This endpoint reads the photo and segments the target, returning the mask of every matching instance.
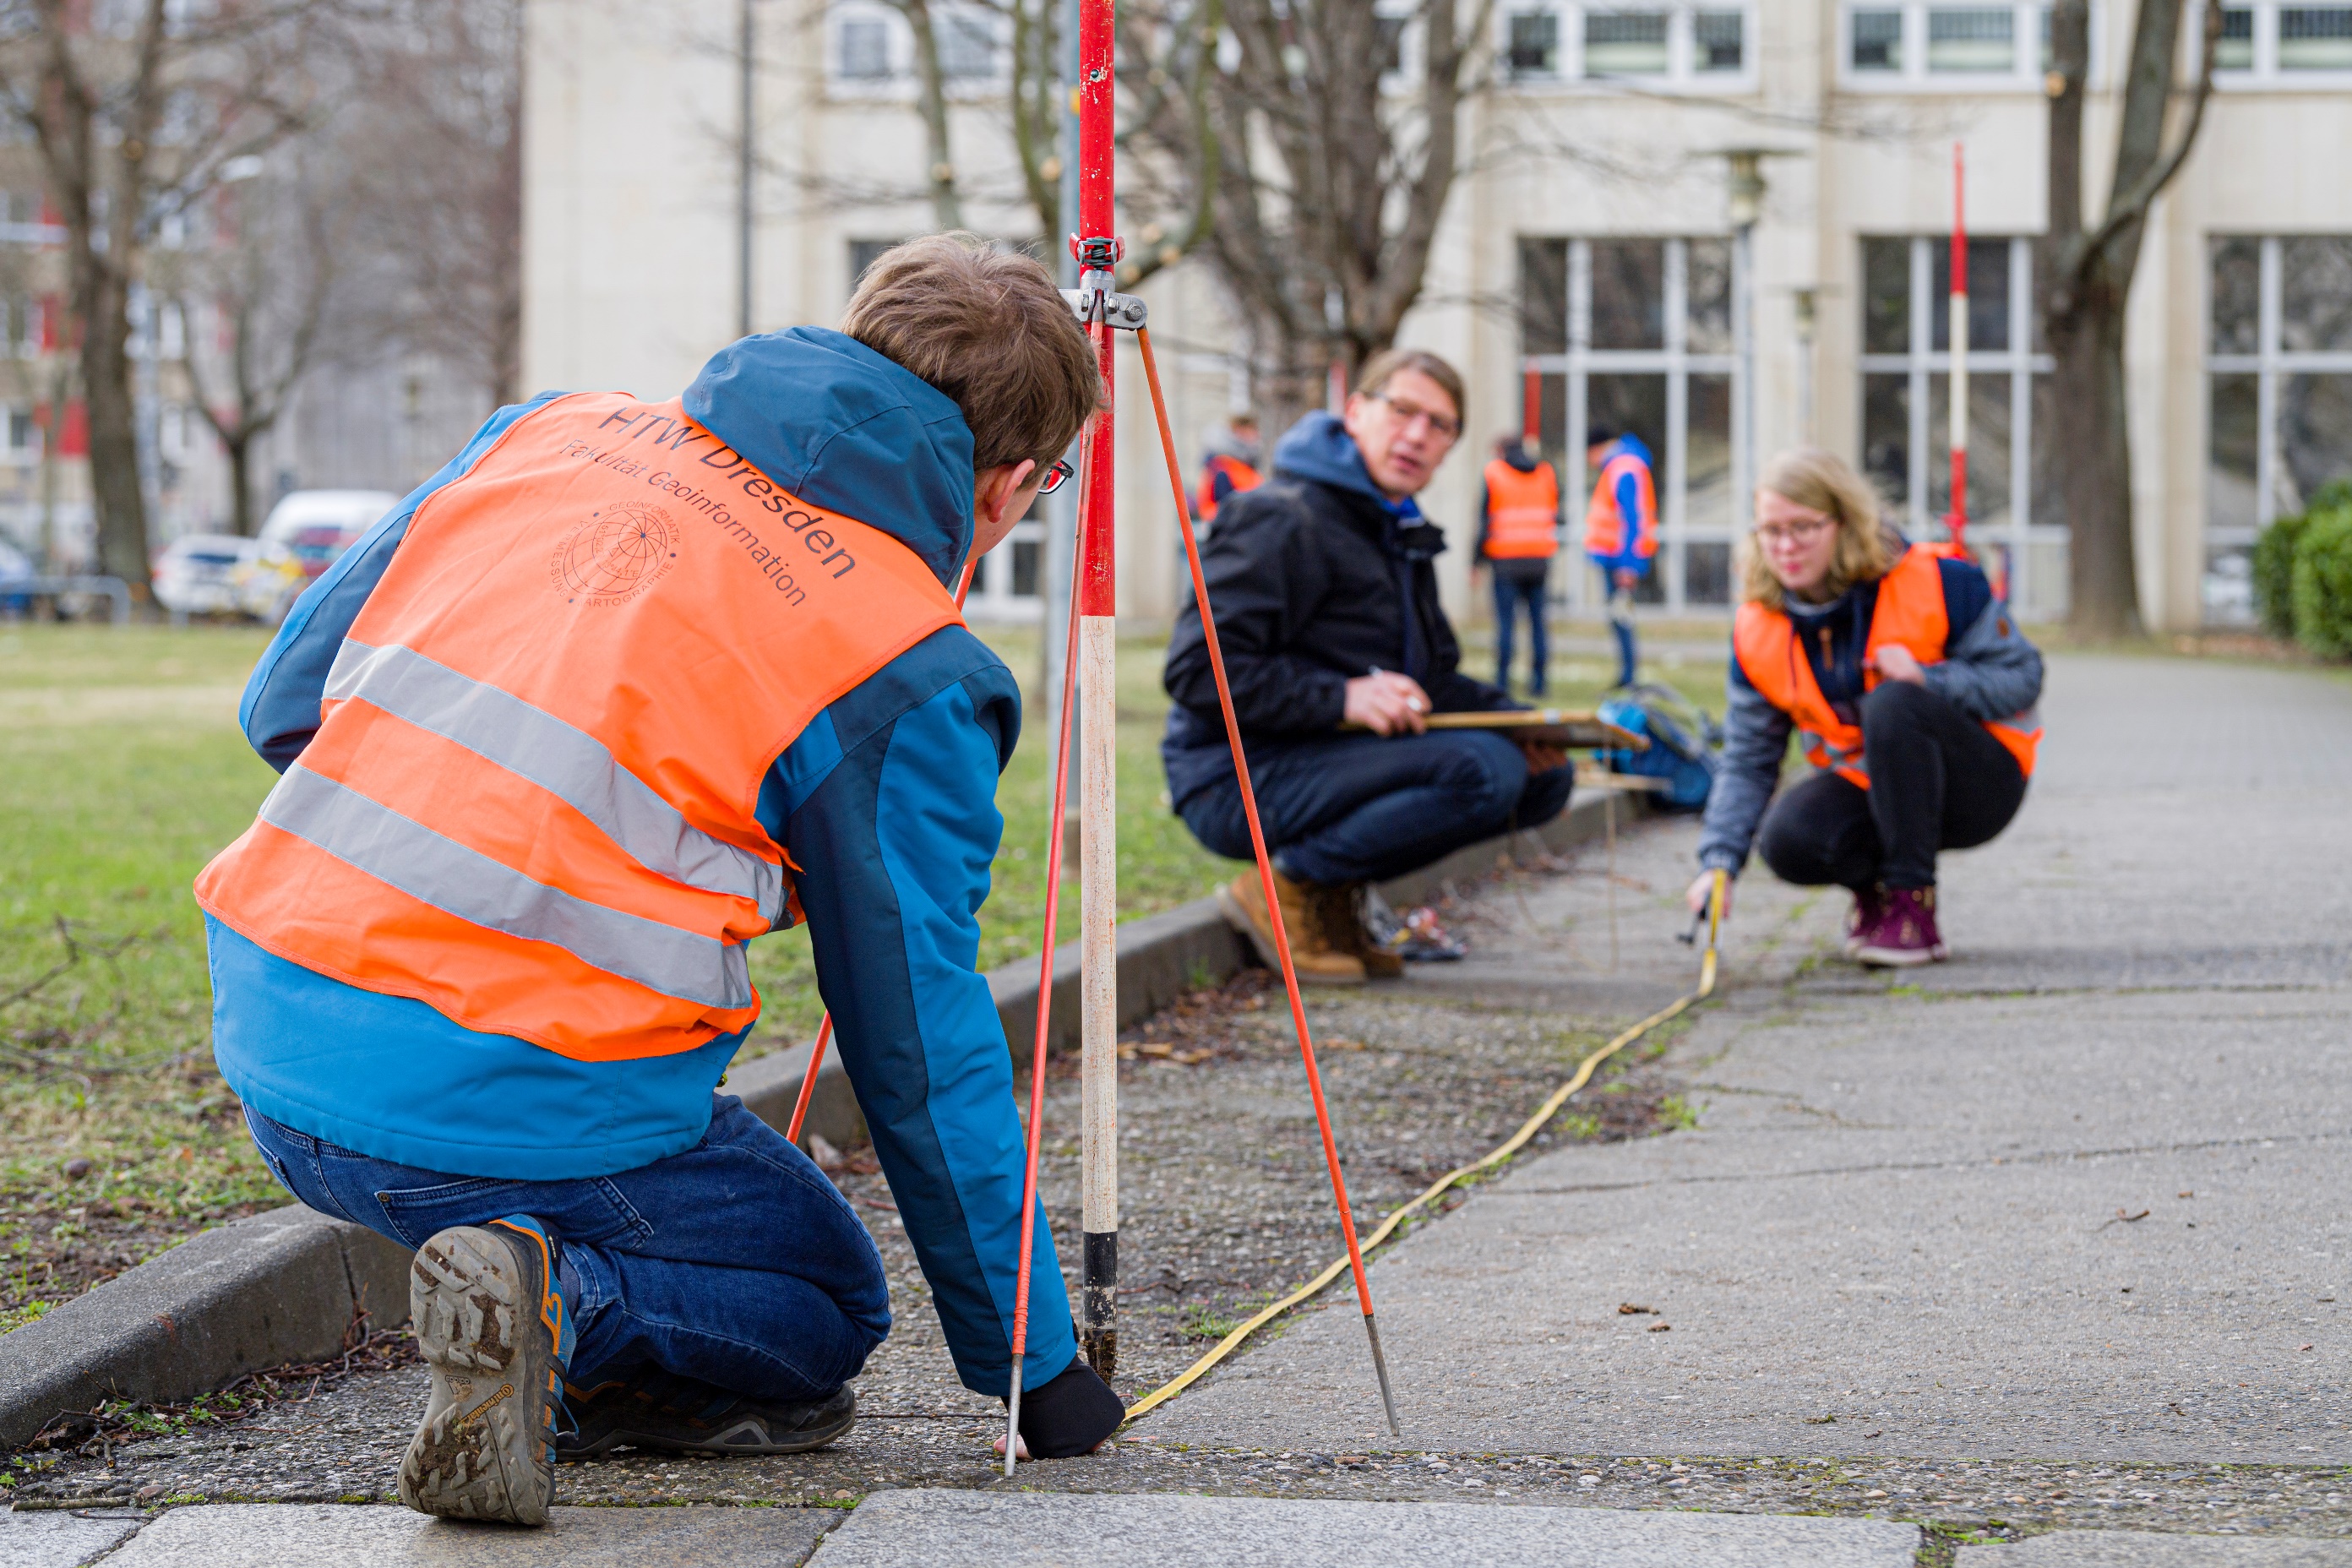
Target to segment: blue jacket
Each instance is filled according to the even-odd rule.
[[[1637,553],[1641,514],[1638,480],[1629,473],[1619,477],[1612,498],[1621,521],[1620,539],[1623,547],[1614,554],[1588,551],[1588,559],[1605,574],[1612,575],[1621,568],[1645,577],[1651,571],[1654,557]],[[1629,432],[1615,439],[1612,455],[1622,454],[1633,457],[1652,469],[1655,489],[1655,463],[1652,454],[1637,436]]]
[[[756,815],[797,865],[820,993],[964,1383],[984,1394],[1006,1392],[1024,1150],[1005,1037],[977,959],[978,923],[1002,827],[993,791],[1019,735],[1019,689],[1000,658],[960,625],[936,631],[829,706],[775,760],[761,789]],[[209,922],[216,1058],[242,1099],[278,1121],[366,1154],[463,1176],[546,1180],[608,1175],[691,1149],[707,1131],[716,1084],[744,1037],[731,1034],[682,1055],[619,1062],[578,1062],[523,1040],[464,1029],[421,1002],[348,986],[270,954],[222,924]],[[972,437],[954,402],[893,363],[835,331],[799,329],[745,339],[714,357],[684,396],[688,413],[792,493],[892,533],[950,584],[972,542]],[[466,473],[509,426],[554,395],[497,412],[459,455],[378,523],[304,594],[249,679],[239,718],[255,748],[283,772],[320,724],[320,694],[336,650],[427,497]],[[1059,1374],[1076,1353],[1064,1284],[1043,1218],[1036,1226],[1025,1387]]]
[[[1948,626],[1943,660],[1922,669],[1925,685],[1979,722],[2006,721],[2037,704],[2042,679],[2042,657],[2017,628],[2008,606],[1995,598],[1983,571],[1971,563],[1948,558],[1937,561]],[[1707,803],[1697,856],[1703,868],[1739,873],[1780,779],[1794,721],[1749,683],[1735,654],[1728,666],[1725,747]],[[1866,689],[1862,663],[1875,607],[1877,583],[1860,584],[1826,605],[1788,605],[1804,654],[1826,701],[1842,713],[1859,702]],[[1828,655],[1821,649],[1821,630],[1829,631]]]

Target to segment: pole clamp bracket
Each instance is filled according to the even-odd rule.
[[[1138,331],[1148,324],[1148,308],[1145,300],[1138,296],[1111,291],[1108,274],[1082,274],[1082,288],[1060,290],[1081,326],[1091,326],[1098,318],[1114,330]]]

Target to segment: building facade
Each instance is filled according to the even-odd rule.
[[[1509,0],[1496,12],[1489,82],[1465,110],[1469,170],[1454,190],[1424,293],[1402,338],[1454,359],[1473,388],[1465,442],[1423,503],[1458,542],[1440,564],[1456,603],[1465,603],[1482,454],[1529,405],[1580,513],[1583,428],[1597,422],[1641,432],[1657,456],[1664,557],[1648,597],[1672,615],[1724,614],[1756,457],[1808,439],[1853,458],[1914,535],[1935,532],[1948,506],[1948,247],[1956,143],[1967,156],[1970,540],[2000,564],[2023,616],[2064,613],[2067,538],[2048,434],[2049,367],[2031,305],[2044,214],[2046,5],[1849,0],[1594,5],[1580,0]],[[670,395],[737,330],[835,321],[862,265],[888,242],[934,226],[909,40],[898,13],[874,0],[751,0],[748,57],[738,7],[686,7],[660,0],[567,0],[531,11],[526,181],[526,381]],[[2352,468],[2352,190],[2324,153],[2352,141],[2352,4],[2259,3],[2225,11],[2220,82],[2196,153],[2154,210],[2130,310],[2128,363],[2140,601],[2152,625],[2179,629],[2246,618],[2245,552],[2258,528]],[[1019,243],[1045,231],[1021,194],[1004,125],[1004,38],[992,11],[956,12],[942,44],[953,158],[968,226]],[[1247,360],[1207,268],[1188,261],[1146,284],[1183,450],[1248,396]],[[1181,587],[1174,521],[1131,350],[1124,351],[1119,424],[1122,614],[1165,619]],[[2111,163],[2114,93],[2131,14],[2094,5],[2093,177]],[[991,614],[1034,614],[1039,523],[984,572],[978,601]],[[1752,154],[1764,184],[1747,243],[1734,243],[1731,154]],[[1599,586],[1581,568],[1556,574],[1564,608],[1597,608]]]

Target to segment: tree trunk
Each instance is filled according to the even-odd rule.
[[[251,538],[256,532],[250,471],[251,446],[255,432],[240,432],[223,439],[229,462],[233,498],[233,528],[237,536]]]
[[[2126,293],[2103,289],[2083,292],[2069,313],[2047,324],[2056,364],[2056,384],[2066,392],[2054,400],[2053,451],[2062,455],[2059,480],[2070,537],[2070,626],[2100,639],[2131,637],[2139,632],[2125,362]]]
[[[110,268],[96,268],[91,278],[82,325],[81,376],[87,410],[90,479],[97,519],[98,570],[130,584],[135,600],[147,598],[151,577],[150,543],[136,436],[126,289],[121,274]]]

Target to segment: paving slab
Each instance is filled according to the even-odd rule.
[[[138,1528],[143,1516],[80,1513],[59,1510],[9,1510],[0,1513],[0,1568],[79,1568],[108,1552]]]
[[[2352,1568],[2352,1541],[2116,1531],[2063,1531],[2016,1542],[1960,1548],[1956,1560],[1957,1568]]]
[[[949,1563],[983,1563],[1006,1568],[1077,1568],[1080,1564],[1181,1565],[1185,1568],[1362,1568],[1367,1563],[1475,1564],[1488,1568],[1911,1568],[1921,1538],[1916,1527],[1891,1522],[1768,1515],[1632,1513],[1601,1510],[1433,1503],[1385,1503],[1159,1494],[994,1494],[943,1489],[908,1489],[877,1493],[865,1500],[811,1561],[811,1568],[920,1568]]]
[[[106,1562],[112,1568],[285,1568],[286,1564],[332,1563],[338,1568],[655,1568],[725,1563],[730,1568],[797,1568],[840,1513],[823,1509],[554,1509],[548,1526],[536,1530],[432,1519],[398,1507],[323,1504],[244,1504],[175,1508],[148,1526]]]

